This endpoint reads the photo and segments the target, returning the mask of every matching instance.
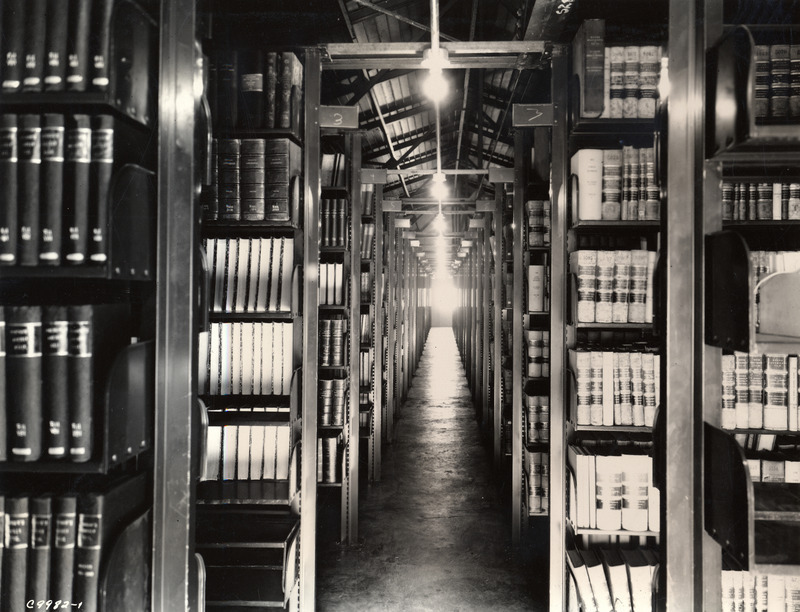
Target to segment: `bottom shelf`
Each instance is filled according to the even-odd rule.
[[[206,564],[206,608],[210,610],[222,610],[247,608],[247,610],[284,608],[283,577],[283,568],[276,569],[270,566],[253,565],[249,566],[217,566]]]
[[[277,505],[288,506],[290,502],[289,482],[284,480],[277,481],[206,481],[198,483],[197,490],[197,504],[242,504],[265,505]]]

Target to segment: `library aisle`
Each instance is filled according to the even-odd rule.
[[[547,580],[530,580],[521,564],[512,561],[508,523],[498,496],[486,450],[481,445],[463,369],[451,328],[433,327],[430,332],[424,352],[395,430],[395,439],[385,454],[382,480],[363,491],[360,512],[360,547],[345,549],[333,544],[319,556],[318,610],[342,610],[523,610],[534,611],[546,609],[531,589],[541,589],[540,598],[546,600]]]

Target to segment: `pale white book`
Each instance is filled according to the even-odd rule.
[[[624,468],[620,456],[594,455],[596,487],[596,528],[605,531],[615,531],[622,529],[622,481]]]
[[[619,424],[623,426],[629,426],[633,425],[632,392],[632,380],[630,359],[631,355],[629,352],[619,352],[620,391],[620,420]]]
[[[249,479],[251,439],[251,426],[247,425],[239,425],[237,439],[237,467],[236,472],[237,480],[245,480]]]
[[[210,332],[202,332],[198,334],[198,359],[197,382],[198,393],[201,394],[209,393],[210,355],[209,350],[210,336]]]
[[[290,238],[283,238],[283,260],[281,265],[282,269],[280,286],[279,311],[288,312],[292,310],[294,259],[294,239]]]
[[[220,323],[211,323],[209,337],[209,357],[208,361],[209,365],[208,384],[210,395],[219,395],[221,391],[220,382],[221,333],[222,331]]]
[[[289,395],[291,388],[291,379],[293,371],[293,323],[284,323],[282,326],[282,343],[283,347],[281,363],[281,395]]]
[[[260,274],[261,258],[261,239],[249,239],[250,247],[250,261],[248,275],[247,300],[246,302],[245,311],[253,313],[256,309],[256,304]]]
[[[652,251],[648,251],[646,286],[646,291],[645,300],[646,302],[645,317],[644,323],[652,323],[654,318],[654,279],[657,256],[656,252]]]
[[[533,264],[528,266],[528,312],[542,312],[544,308],[545,269],[544,265]]]
[[[614,267],[615,253],[612,251],[605,251],[601,250],[597,252],[597,278],[595,312],[595,321],[601,323],[611,323],[613,319],[613,297],[614,275]]]
[[[593,550],[581,550],[580,553],[584,560],[598,612],[615,612],[612,602],[609,587],[602,562]]]
[[[223,439],[222,450],[222,480],[234,480],[236,476],[238,430],[237,426],[233,425],[227,425],[222,428]]]
[[[642,367],[642,353],[634,352],[630,354],[632,401],[632,422],[633,426],[645,426],[644,405],[644,387]]]
[[[262,377],[261,392],[264,395],[271,395],[274,393],[273,382],[273,366],[272,364],[275,352],[273,328],[274,328],[274,323],[261,323],[262,333],[262,340],[261,355],[262,359],[261,366],[261,373]]]
[[[253,394],[254,365],[254,328],[258,325],[251,323],[243,323],[241,331],[241,386],[240,393],[247,395]]]
[[[767,612],[786,612],[786,576],[775,574],[768,574],[768,601]]]
[[[272,393],[279,395],[283,394],[282,377],[282,373],[284,352],[283,341],[284,337],[282,328],[284,324],[276,322],[273,326],[273,350],[271,355],[272,359],[272,379],[273,389]]]
[[[597,484],[596,455],[586,452],[586,467],[588,480],[589,518],[589,527],[593,529],[598,529],[597,518],[597,509],[596,498]]]
[[[623,469],[622,484],[622,510],[621,514],[622,528],[626,530],[640,532],[648,530],[649,506],[652,481],[652,462],[649,456],[643,455],[628,455],[624,454],[620,457]]]
[[[603,376],[603,393],[602,416],[602,426],[611,426],[615,425],[614,404],[614,359],[615,353],[608,351],[603,351],[602,356],[603,364],[602,368]]]
[[[572,181],[574,186],[572,196],[574,200],[574,208],[577,213],[577,220],[600,220],[602,205],[602,173],[603,151],[599,149],[581,149],[575,153],[571,159],[571,173],[576,178]]]
[[[573,473],[575,486],[575,494],[572,499],[572,504],[574,508],[575,524],[576,528],[589,528],[591,524],[590,513],[590,506],[594,504],[594,493],[590,498],[589,472],[587,456],[580,447],[573,445],[569,445],[567,457]]]
[[[214,273],[213,284],[213,294],[214,296],[212,308],[213,312],[219,312],[223,311],[225,303],[225,278],[230,239],[214,239],[215,247]]]
[[[264,312],[267,310],[271,260],[273,252],[272,247],[274,240],[270,238],[260,238],[260,253],[258,275],[257,292],[254,310],[257,312]]]
[[[228,239],[228,253],[226,265],[226,278],[225,289],[224,312],[233,312],[235,304],[235,294],[237,266],[238,264],[238,239]]]
[[[594,426],[599,426],[603,425],[603,421],[604,407],[603,402],[604,392],[603,394],[604,386],[603,367],[604,363],[602,351],[591,351],[591,373],[592,395],[590,418],[590,424]]]
[[[611,596],[612,605],[615,612],[633,612],[631,597],[626,566],[619,552],[615,549],[604,549],[600,551]]]
[[[263,324],[259,323],[253,323],[253,366],[252,393],[256,395],[262,394],[264,353],[263,346]]]
[[[220,355],[221,359],[220,368],[220,395],[230,395],[232,392],[232,365],[233,343],[233,334],[232,323],[228,322],[226,323],[221,323],[221,336]]]
[[[344,265],[341,263],[334,264],[335,279],[334,280],[334,294],[332,303],[338,305],[344,305]]]
[[[650,565],[644,557],[641,550],[637,549],[620,549],[620,553],[626,564],[633,608],[634,612],[652,612],[652,571]]]
[[[263,475],[263,479],[268,480],[274,480],[276,476],[277,449],[278,427],[274,425],[269,425],[264,427]]]
[[[243,324],[240,322],[233,322],[231,325],[231,376],[230,393],[234,395],[242,395],[242,330]]]
[[[661,528],[660,523],[660,490],[652,485],[649,490],[648,509],[648,527],[650,531],[656,532],[660,532]]]
[[[567,549],[566,552],[567,561],[571,574],[575,581],[578,595],[582,604],[582,608],[584,612],[597,612],[598,609],[595,600],[591,582],[587,570],[586,565],[579,551],[572,549]]]
[[[271,260],[269,298],[268,309],[270,312],[277,311],[279,303],[278,301],[279,287],[281,275],[281,267],[283,264],[283,255],[284,239],[276,237],[273,241],[272,258]]]
[[[794,355],[790,355],[788,359],[788,427],[789,431],[798,431],[800,427],[798,415],[798,356]]]
[[[237,265],[236,274],[235,297],[233,312],[244,312],[246,307],[247,291],[249,281],[250,249],[250,240],[245,238],[239,238],[238,243]]]
[[[202,480],[220,480],[220,467],[222,452],[222,426],[217,426],[209,425],[207,432],[205,466]]]
[[[264,443],[265,426],[261,425],[253,425],[251,429],[249,480],[261,480],[263,473]]]
[[[287,424],[276,426],[276,444],[275,479],[282,480],[288,479],[289,474],[291,427]]]

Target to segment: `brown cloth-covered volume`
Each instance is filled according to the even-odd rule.
[[[112,11],[116,0],[93,0],[89,34],[89,88],[96,91],[106,91],[109,86],[109,54]]]
[[[82,305],[68,307],[68,399],[70,428],[69,451],[72,462],[85,462],[91,458],[93,449],[93,407],[94,403],[93,384],[93,305]]]
[[[7,386],[10,459],[17,461],[36,461],[40,458],[42,443],[41,383],[42,369],[41,337],[42,317],[41,308],[36,306],[6,306],[5,310],[6,318],[6,372],[7,380],[13,380],[15,384]]]
[[[77,523],[77,496],[68,494],[53,498],[52,511],[53,522],[52,531],[52,547],[51,552],[52,568],[50,576],[50,593],[48,599],[66,601],[72,601],[72,586]]]
[[[89,69],[89,34],[91,18],[91,0],[69,0],[69,21],[68,26],[67,49],[66,90],[71,91],[86,91]]]
[[[25,10],[28,3],[24,0],[3,0],[2,7],[2,91],[7,92],[15,92],[21,88],[24,62]]]
[[[52,501],[51,496],[44,495],[29,498],[30,520],[30,537],[27,576],[27,600],[36,602],[49,600],[49,595],[51,560]]]
[[[18,131],[16,114],[1,114],[0,119],[0,264],[8,265],[16,263],[16,252],[18,225],[17,199],[18,193],[17,178],[18,156]]]
[[[46,0],[27,0],[26,4],[23,77],[22,82],[22,91],[41,91],[44,72],[45,52],[46,16]]]

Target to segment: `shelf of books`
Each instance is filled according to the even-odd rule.
[[[157,202],[156,195],[155,98],[158,86],[153,63],[159,29],[151,15],[135,2],[122,2],[112,15],[111,3],[74,7],[82,18],[69,19],[65,3],[7,2],[2,7],[0,106],[0,290],[0,472],[0,508],[5,518],[5,542],[0,582],[0,608],[10,610],[50,601],[81,602],[83,610],[103,610],[108,600],[128,591],[131,606],[147,608],[151,569],[149,539],[155,406],[155,323]],[[127,582],[120,579],[121,554],[140,561]]]
[[[384,342],[382,326],[383,316],[383,303],[381,295],[381,273],[375,271],[383,269],[383,216],[378,209],[383,184],[362,183],[362,201],[360,291],[361,298],[360,309],[359,397],[359,429],[364,453],[358,453],[362,458],[361,465],[366,467],[367,481],[380,481],[381,467],[381,436],[383,413],[382,383],[383,379],[383,350]]]
[[[331,211],[326,202],[301,201],[302,181],[314,180],[307,161],[319,147],[319,135],[300,134],[299,119],[303,111],[304,75],[313,84],[316,54],[291,51],[272,52],[245,46],[231,47],[216,41],[210,34],[203,50],[210,60],[207,95],[210,109],[209,175],[200,195],[202,220],[200,236],[206,279],[201,290],[204,328],[198,341],[198,393],[202,406],[200,444],[204,456],[197,483],[195,549],[205,565],[204,606],[211,610],[239,606],[284,607],[301,600],[300,566],[308,562],[306,549],[301,554],[299,533],[302,518],[315,504],[315,495],[300,478],[308,470],[307,447],[309,415],[309,382],[316,384],[317,342],[309,343],[305,331],[311,322],[316,326],[316,301],[329,293],[326,287],[310,287],[308,266],[316,267],[320,249],[317,227],[302,223],[318,210]],[[316,353],[309,359],[310,343]]]
[[[554,79],[572,74],[568,101],[554,89],[554,104],[568,109],[567,127],[554,128],[553,153],[559,175],[553,182],[560,209],[554,235],[553,273],[560,275],[563,294],[553,301],[563,320],[563,336],[553,340],[553,354],[558,353],[558,385],[562,394],[557,447],[553,443],[553,482],[563,488],[551,509],[563,515],[563,527],[552,522],[551,578],[552,610],[580,604],[584,609],[613,609],[612,600],[630,609],[649,609],[658,592],[654,584],[661,552],[661,495],[654,481],[654,422],[661,401],[661,360],[666,347],[659,332],[656,268],[658,256],[663,247],[661,178],[656,163],[664,133],[656,117],[659,78],[665,61],[658,24],[651,30],[622,30],[602,19],[584,19],[571,43],[571,70],[567,59],[554,56]]]
[[[768,17],[726,7],[721,15],[727,27],[711,21],[706,27],[720,36],[711,38],[707,68],[715,75],[706,92],[707,105],[731,109],[727,116],[706,115],[703,209],[704,261],[703,434],[705,530],[712,543],[704,548],[704,579],[710,586],[712,605],[735,606],[744,610],[791,606],[800,592],[800,535],[798,519],[800,515],[800,427],[798,423],[798,355],[800,351],[800,329],[796,328],[792,302],[797,291],[799,236],[795,227],[800,201],[792,177],[798,170],[797,147],[800,119],[795,93],[790,87],[795,61],[796,16],[779,10]]]
[[[361,327],[361,278],[364,231],[362,223],[362,192],[360,180],[361,139],[359,132],[342,132],[323,129],[321,154],[320,253],[319,284],[319,376],[317,460],[317,480],[320,487],[319,509],[336,508],[340,519],[340,542],[352,545],[358,541],[358,476],[360,439]]]

